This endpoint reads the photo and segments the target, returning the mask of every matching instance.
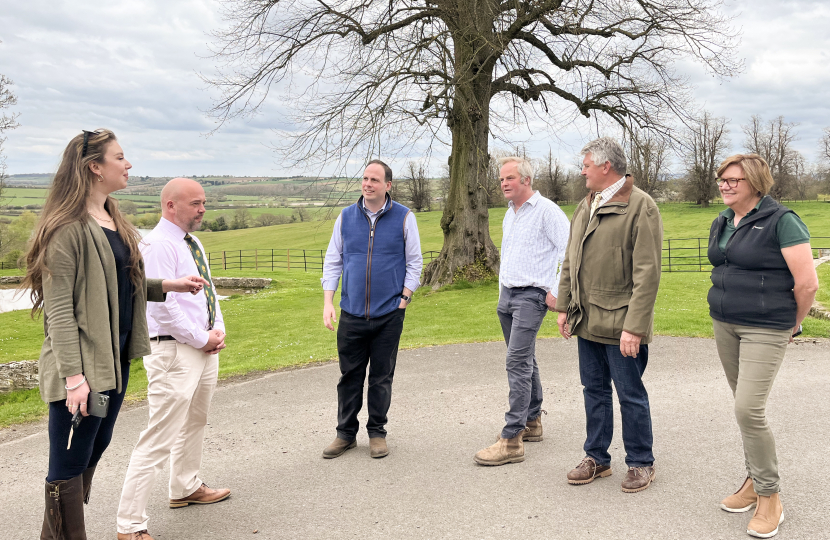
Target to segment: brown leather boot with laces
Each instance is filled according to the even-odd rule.
[[[654,466],[644,466],[642,467],[630,467],[622,484],[622,491],[628,493],[635,493],[647,489],[654,480],[656,476],[656,472]]]
[[[581,485],[590,483],[596,478],[603,478],[611,475],[612,471],[610,466],[606,465],[601,466],[597,464],[593,458],[585,456],[579,465],[572,470],[567,475],[568,483],[574,485]]]

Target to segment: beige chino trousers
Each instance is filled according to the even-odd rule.
[[[767,422],[765,411],[767,400],[774,380],[781,366],[791,334],[791,330],[781,330],[737,325],[713,320],[715,341],[728,383],[735,398],[735,414],[742,436],[747,474],[753,480],[755,491],[760,495],[769,496],[780,491],[777,457],[774,436]]]
[[[141,434],[131,457],[122,492],[117,517],[117,531],[125,534],[147,529],[148,518],[146,508],[155,478],[169,457],[170,467],[169,498],[174,499],[187,497],[203,484],[198,475],[201,463],[204,435],[210,403],[216,386],[218,373],[218,355],[208,355],[198,349],[172,340],[164,341],[152,340],[152,354],[144,358],[144,366],[147,372],[149,420],[148,426]]]

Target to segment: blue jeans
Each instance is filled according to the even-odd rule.
[[[532,287],[512,288],[502,287],[497,310],[507,348],[506,367],[508,376],[510,409],[505,415],[505,425],[500,436],[505,439],[512,439],[525,428],[528,418],[536,418],[540,414],[542,402],[542,387],[535,352],[535,345],[538,331],[548,310],[545,301],[546,292],[540,288]]]
[[[648,345],[641,345],[638,356],[634,358],[622,356],[619,345],[607,345],[577,337],[578,343],[580,373],[585,403],[587,436],[584,446],[585,454],[595,460],[598,465],[610,465],[611,457],[608,450],[613,434],[613,406],[611,381],[616,389],[621,412],[623,441],[626,453],[626,464],[630,467],[652,466],[654,459],[652,451],[653,437],[648,395],[641,379],[648,363]]]

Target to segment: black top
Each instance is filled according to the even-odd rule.
[[[134,287],[130,278],[130,250],[121,238],[118,232],[102,227],[106,235],[115,259],[118,288],[119,332],[120,351],[124,354],[126,342],[132,327],[133,309],[133,299]]]
[[[781,205],[769,197],[764,197],[757,212],[743,218],[722,251],[719,246],[719,241],[726,225],[727,218],[722,214],[713,222],[710,232],[708,257],[713,267],[711,278],[712,284],[708,297],[711,317],[722,322],[740,325],[784,330],[795,327],[797,307],[793,291],[794,279],[784,258],[776,231],[778,221],[791,210]]]

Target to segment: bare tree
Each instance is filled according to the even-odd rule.
[[[635,185],[650,195],[655,196],[662,191],[665,185],[667,169],[669,165],[671,148],[668,138],[648,130],[641,130],[633,129],[626,134],[624,145],[627,155],[627,172],[632,175]]]
[[[720,0],[398,0],[307,0],[224,0],[227,27],[216,33],[215,50],[220,75],[205,79],[221,92],[210,112],[222,122],[237,115],[254,114],[274,87],[281,82],[301,131],[285,138],[287,157],[307,164],[312,157],[342,164],[354,156],[387,155],[407,151],[417,142],[450,144],[450,188],[441,224],[445,239],[441,253],[426,269],[424,282],[436,288],[475,267],[497,274],[500,256],[489,235],[486,194],[482,188],[489,164],[488,139],[502,125],[516,126],[532,113],[546,122],[570,122],[576,117],[599,116],[621,124],[665,130],[673,114],[683,114],[688,98],[684,79],[672,70],[679,57],[701,61],[715,76],[731,76],[742,68],[732,57],[737,40],[729,20],[719,13]]]
[[[407,172],[405,178],[405,189],[408,195],[408,199],[411,204],[412,208],[419,212],[426,210],[429,211],[431,206],[431,187],[426,168],[423,163],[420,164],[410,161],[407,166]]]
[[[534,187],[539,190],[542,195],[557,203],[564,201],[568,199],[568,187],[566,181],[567,173],[556,158],[552,156],[552,150],[549,146],[549,155],[537,166],[536,179],[534,182]]]
[[[791,147],[796,138],[795,128],[799,124],[785,122],[783,116],[779,116],[765,124],[759,115],[753,115],[749,124],[742,126],[745,136],[745,147],[748,152],[760,155],[767,161],[775,182],[769,194],[776,199],[780,199],[786,195],[789,189],[797,159],[797,152]]]
[[[710,202],[717,196],[718,192],[716,185],[716,172],[729,147],[727,119],[722,117],[714,117],[708,112],[704,111],[702,115],[695,119],[688,126],[682,138],[683,155],[686,165],[686,177],[682,184],[682,195],[684,200],[691,201],[705,208],[709,206]]]
[[[16,121],[18,114],[8,114],[2,111],[11,107],[17,103],[17,98],[11,91],[10,86],[14,83],[4,75],[0,74],[0,113],[0,146],[0,206],[3,202],[3,193],[6,183],[6,168],[5,155],[3,151],[3,145],[7,139],[2,134],[19,126]]]

